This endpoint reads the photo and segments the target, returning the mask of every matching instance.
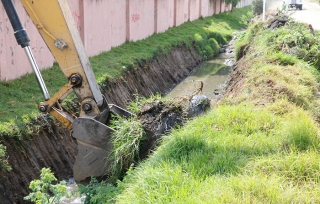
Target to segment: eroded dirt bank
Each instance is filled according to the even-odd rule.
[[[41,168],[46,167],[50,167],[58,179],[66,179],[72,177],[72,168],[77,152],[77,145],[70,132],[55,121],[39,118],[39,123],[43,124],[39,131],[39,136],[35,135],[26,135],[22,136],[23,140],[18,141],[9,137],[3,140],[7,153],[9,162],[12,168],[10,172],[2,174],[0,180],[0,203],[27,203],[22,198],[28,194],[28,188],[30,181],[39,177]],[[126,73],[120,78],[113,79],[108,81],[103,91],[109,103],[113,103],[123,107],[129,102],[134,99],[134,94],[138,94],[147,97],[156,93],[165,93],[165,91],[172,88],[186,77],[194,67],[200,64],[201,58],[193,47],[187,48],[183,46],[175,47],[168,55],[159,57],[148,62],[140,63],[139,67],[131,71]]]

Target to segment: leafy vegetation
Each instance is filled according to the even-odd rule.
[[[57,184],[56,184],[51,183],[57,181],[57,180],[49,168],[44,168],[41,170],[40,179],[31,181],[29,188],[33,191],[23,199],[28,200],[29,200],[37,204],[51,204],[55,203],[60,202],[60,200],[66,193],[67,188],[66,183],[65,181],[61,181]]]
[[[253,0],[252,3],[252,11],[253,15],[259,15],[263,13],[263,0]]]
[[[111,184],[109,184],[103,181],[99,182],[96,178],[92,177],[89,184],[85,186],[80,184],[79,185],[79,192],[84,195],[85,195],[84,203],[96,204],[105,203],[112,203],[115,201],[113,195],[117,193],[118,192],[120,188],[118,188]]]
[[[1,144],[0,145],[0,172],[5,171],[10,171],[11,169],[11,168],[7,160],[6,155],[6,147]]]

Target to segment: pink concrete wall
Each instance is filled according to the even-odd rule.
[[[174,24],[174,3],[176,3],[172,0],[155,0],[155,33],[165,32],[168,28],[173,26]]]
[[[202,0],[189,0],[189,20],[192,21],[193,21],[199,18],[200,16],[200,1]]]
[[[115,47],[120,45],[124,43],[126,41],[127,33],[126,34],[127,28],[127,18],[126,1],[124,0],[108,0],[108,4],[107,11],[108,18],[110,19],[110,23],[109,26],[105,28],[110,34],[110,39],[106,39],[111,43],[111,47]],[[92,56],[91,53],[90,56]],[[103,50],[106,51],[108,50]]]
[[[252,0],[242,0],[237,4],[236,8],[241,8],[245,6],[251,5],[252,4]]]
[[[134,41],[143,39],[155,33],[163,32],[170,27],[179,25],[189,20],[194,20],[202,16],[209,16],[215,13],[220,13],[220,10],[225,10],[225,4],[220,5],[220,1],[214,2],[207,0],[97,0],[93,1],[85,0],[68,0],[69,6],[89,57],[111,49],[111,47],[122,45],[127,40]],[[0,4],[0,80],[11,80],[33,71],[22,48],[18,46],[14,37],[11,25],[4,11],[2,4]],[[29,18],[18,0],[14,0],[18,12],[20,16],[21,20],[29,35],[31,40],[30,45],[39,67],[42,69],[52,66],[54,59],[32,22]],[[253,0],[242,0],[240,7],[243,5],[247,5]],[[231,10],[230,5],[227,10]]]
[[[225,3],[226,2],[221,2],[220,9],[220,13],[224,12],[225,10],[225,6],[226,8]]]
[[[153,34],[154,32],[154,8],[155,8],[153,0],[129,0],[129,9],[128,7],[129,21],[128,23],[129,27],[129,36],[127,36],[127,40],[132,41],[140,40],[145,38]]]
[[[185,22],[189,20],[189,1],[187,0],[175,0],[175,8],[176,13],[175,20],[175,26],[178,26]]]
[[[0,80],[9,80],[20,77],[25,74],[33,71],[29,64],[28,60],[23,49],[17,44],[13,34],[13,30],[2,5],[0,4],[0,63]],[[26,13],[22,6],[19,2],[15,1],[16,7],[21,17],[21,21],[24,26],[28,31],[30,39],[31,39],[30,46],[36,59],[38,65],[42,69],[46,67],[52,66],[53,62],[53,58],[50,53],[37,30],[35,28],[31,20],[28,18]]]
[[[108,33],[109,28],[108,28],[111,23],[109,16],[104,14],[108,12],[108,1],[102,0],[97,0],[93,1],[83,0],[83,13],[87,15],[84,18],[80,16],[83,20],[83,30],[91,32],[85,32],[82,39],[88,55],[96,55],[102,52],[111,48],[111,44],[109,43],[108,38],[110,38],[110,33]]]
[[[229,6],[228,4],[229,10],[230,12],[233,8],[231,3]]]
[[[200,0],[200,16],[205,17],[206,17],[210,15],[209,12],[209,8],[210,10],[209,6],[210,0]]]
[[[96,0],[94,1],[82,0],[82,14],[78,15],[83,22],[83,30],[82,39],[88,56],[93,56],[109,50],[113,47],[123,44],[126,40],[127,33],[126,32],[127,21],[126,6],[126,0]]]
[[[221,11],[221,1],[215,1],[215,14],[219,14]]]
[[[83,34],[83,26],[82,22],[83,16],[81,15],[82,11],[81,8],[82,10],[81,6],[82,4],[83,3],[79,3],[79,0],[68,0],[68,4],[73,17],[75,21],[75,23],[80,33]],[[82,2],[82,0],[80,1]]]
[[[209,2],[209,7],[208,12],[209,16],[213,16],[211,15],[215,14],[215,5],[216,3],[212,1]]]

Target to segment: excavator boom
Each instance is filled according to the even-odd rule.
[[[110,141],[110,136],[114,130],[106,125],[112,114],[124,117],[129,117],[133,114],[113,104],[108,104],[105,98],[102,94],[97,83],[78,31],[66,0],[19,0],[25,9],[51,52],[58,63],[63,73],[67,79],[67,83],[57,92],[51,98],[50,96],[29,47],[29,38],[27,33],[20,21],[12,0],[1,0],[12,25],[18,44],[25,49],[30,62],[36,74],[38,81],[43,93],[45,101],[41,102],[39,106],[39,110],[44,113],[49,113],[62,123],[67,128],[72,129],[73,137],[77,139],[78,147],[78,154],[73,169],[74,176],[75,180],[80,181],[92,176],[104,176],[108,171],[108,162],[107,158],[112,148]],[[59,104],[72,92],[76,93],[80,106],[79,117],[74,116]]]

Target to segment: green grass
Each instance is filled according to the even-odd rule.
[[[113,119],[112,124],[112,128],[116,130],[112,135],[112,139],[113,149],[109,157],[112,162],[110,169],[110,175],[116,179],[123,177],[126,171],[132,164],[136,163],[137,159],[139,156],[139,151],[140,145],[145,138],[146,134],[139,120],[134,117],[129,119],[119,118],[121,117]]]
[[[320,45],[317,36],[305,36],[305,42],[313,42],[312,46],[307,47],[303,44],[299,44],[299,38],[294,46],[303,49],[308,57],[302,57],[297,53],[288,52],[282,48],[289,43],[285,40],[306,32],[303,26],[290,22],[289,26],[273,30],[265,29],[265,24],[259,23],[254,25],[240,38],[239,43],[246,46],[245,64],[240,71],[244,73],[243,92],[236,98],[225,98],[205,116],[195,118],[182,128],[175,130],[168,136],[164,136],[161,144],[155,152],[138,166],[127,173],[123,180],[118,182],[110,191],[106,188],[102,188],[100,196],[102,203],[107,200],[111,203],[320,203],[319,186],[320,182],[319,163],[320,154],[319,119],[319,99],[316,95],[319,88],[319,75],[318,58],[309,47]],[[272,42],[268,36],[273,36]],[[96,186],[102,187],[103,183]]]
[[[293,113],[287,115],[288,119],[283,122],[283,118],[261,108],[240,105],[236,106],[220,106],[205,116],[196,119],[180,130],[174,131],[148,160],[144,162],[137,168],[131,171],[120,185],[125,190],[117,196],[117,203],[251,203],[269,203],[294,202],[297,198],[302,203],[320,199],[319,194],[313,189],[320,178],[319,170],[317,127],[310,116],[300,109]],[[296,129],[292,129],[300,120],[304,121]],[[303,137],[308,141],[316,142],[312,144],[302,139],[297,139],[298,135]],[[305,193],[305,196],[301,196],[301,192]]]

